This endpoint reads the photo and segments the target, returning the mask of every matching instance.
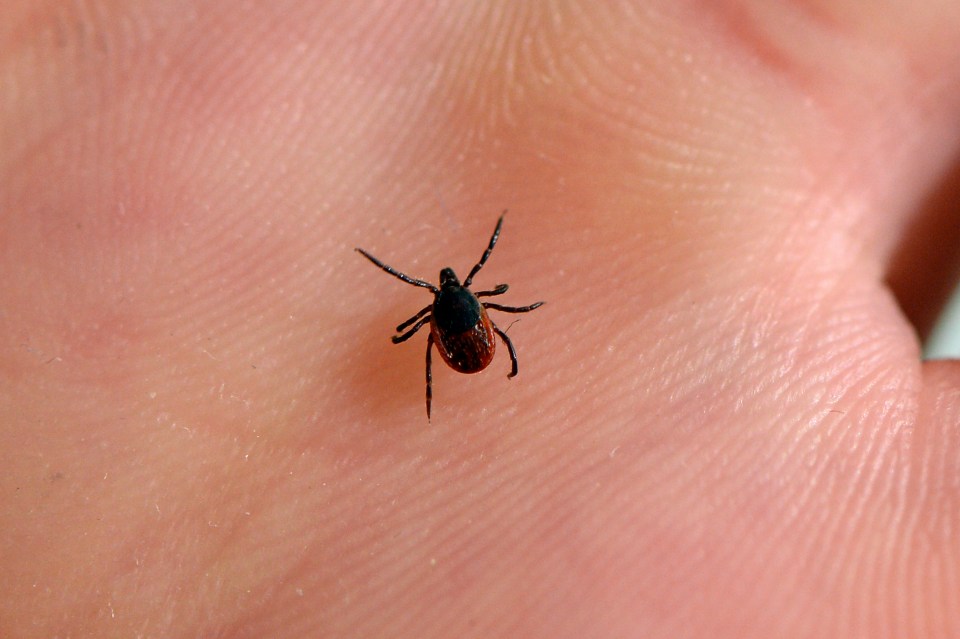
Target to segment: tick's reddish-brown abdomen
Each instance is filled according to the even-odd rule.
[[[438,349],[442,357],[447,364],[459,372],[464,373],[478,373],[487,367],[494,357],[496,344],[494,331],[485,309],[480,306],[480,319],[473,327],[461,332],[453,334],[443,331],[437,326],[436,315],[431,317],[431,331]]]

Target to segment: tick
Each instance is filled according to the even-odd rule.
[[[512,366],[508,379],[518,374],[518,363],[515,349],[509,337],[488,317],[487,310],[495,310],[510,313],[527,313],[543,305],[543,301],[521,307],[507,306],[491,302],[481,302],[479,298],[501,295],[508,290],[508,284],[499,284],[493,289],[474,293],[469,288],[473,279],[489,258],[499,238],[504,218],[505,210],[499,219],[484,253],[462,284],[451,267],[440,270],[440,286],[409,276],[382,262],[361,248],[355,249],[379,268],[408,284],[428,289],[434,296],[433,302],[396,327],[397,334],[391,338],[394,345],[406,341],[419,331],[426,323],[430,322],[430,332],[427,339],[426,360],[426,407],[428,422],[430,418],[432,395],[431,351],[435,344],[443,360],[456,371],[469,374],[477,373],[485,369],[493,359],[496,348],[495,334],[499,336],[509,350]]]

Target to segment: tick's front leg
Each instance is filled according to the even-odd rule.
[[[542,306],[546,302],[537,302],[528,306],[520,307],[506,306],[490,302],[485,302],[481,304],[488,309],[501,311],[511,313],[523,313],[532,311]]]

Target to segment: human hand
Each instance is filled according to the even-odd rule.
[[[908,6],[857,2],[433,3],[12,3],[0,18],[2,293],[2,464],[0,635],[128,637],[908,637],[958,636],[960,395],[956,363],[920,363],[915,328],[926,330],[960,240],[955,210],[960,101],[960,4],[934,0]],[[430,300],[428,294],[385,277],[351,250],[360,245],[401,270],[435,281],[440,267],[467,268],[477,260],[498,213],[509,207],[502,239],[477,284],[511,284],[503,303],[549,302],[512,328],[521,370],[512,381],[504,348],[484,374],[468,377],[435,365],[433,421],[423,411],[423,337],[391,346],[391,329]]]

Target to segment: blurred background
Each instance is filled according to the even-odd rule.
[[[960,358],[960,287],[958,287],[937,323],[928,340],[924,350],[924,356],[929,359]]]

